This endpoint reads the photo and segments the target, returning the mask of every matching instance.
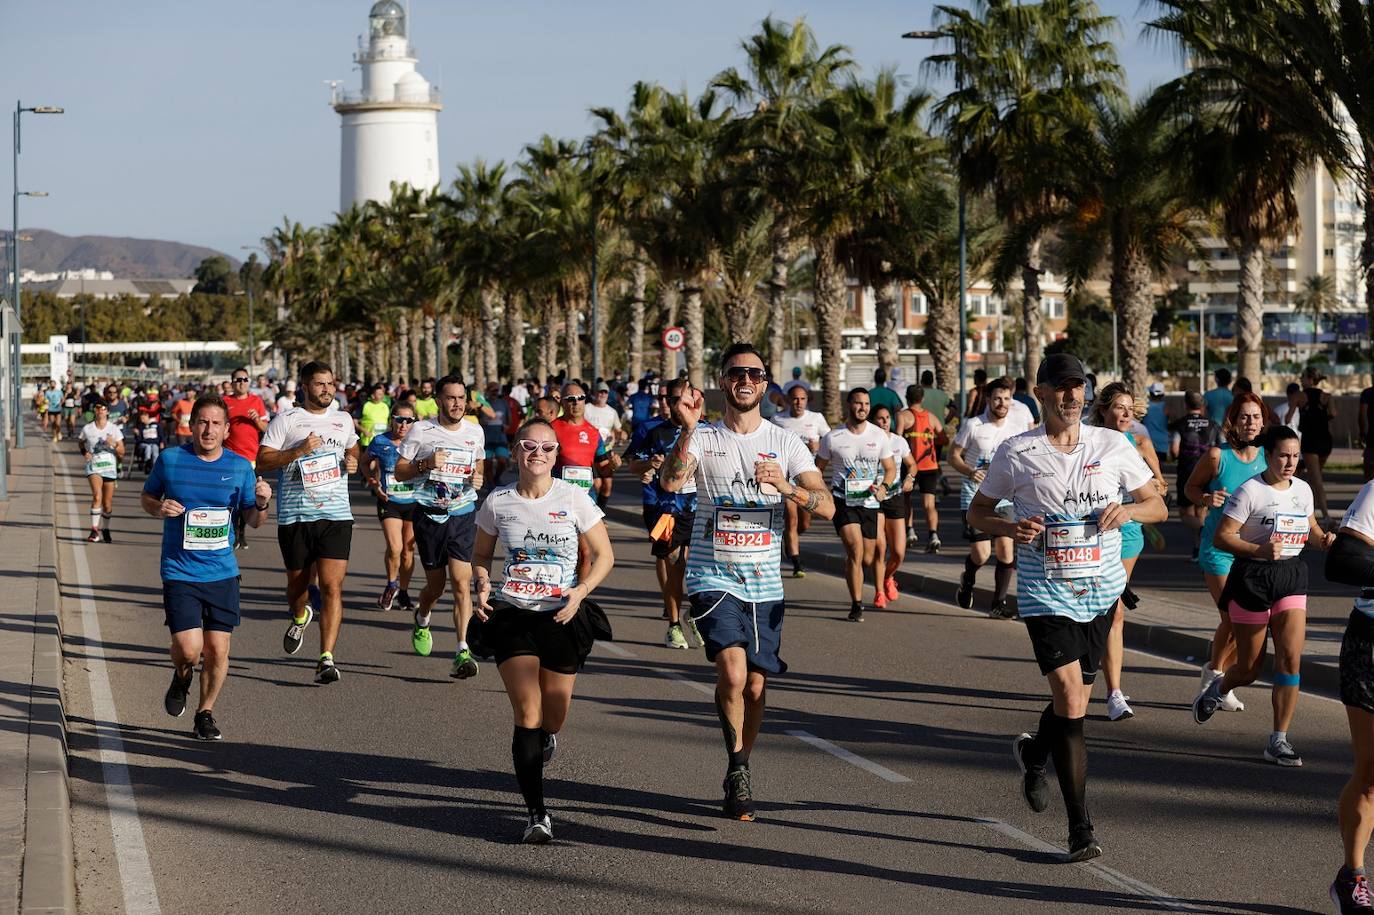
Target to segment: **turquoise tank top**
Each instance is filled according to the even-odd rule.
[[[1218,473],[1208,488],[1208,492],[1224,489],[1229,493],[1234,493],[1244,482],[1263,472],[1266,467],[1266,456],[1263,448],[1257,449],[1256,457],[1247,463],[1241,460],[1230,445],[1220,445],[1220,464]],[[1222,515],[1221,508],[1210,508],[1206,516],[1203,526],[1203,544],[1210,544],[1211,536],[1219,525]]]

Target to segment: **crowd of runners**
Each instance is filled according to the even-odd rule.
[[[295,655],[317,629],[316,683],[338,683],[343,584],[352,550],[351,484],[370,492],[384,537],[386,580],[375,606],[410,613],[410,648],[421,657],[433,653],[432,614],[448,594],[457,634],[449,675],[465,681],[492,658],[513,707],[512,763],[529,815],[522,839],[546,843],[553,835],[542,785],[581,670],[595,640],[611,638],[609,619],[593,596],[616,560],[604,517],[620,466],[640,480],[642,520],[661,589],[667,649],[704,648],[717,673],[715,700],[726,752],[723,811],[733,819],[754,819],[749,760],[764,716],[767,679],[782,672],[783,576],[805,577],[801,543],[817,518],[830,521],[844,551],[850,622],[902,598],[896,577],[911,552],[939,554],[960,530],[966,552],[955,603],[972,609],[980,569],[993,561],[989,616],[1023,621],[1050,695],[1037,726],[1012,742],[1025,802],[1037,813],[1048,808],[1051,764],[1065,805],[1071,861],[1102,854],[1088,811],[1083,726],[1096,674],[1102,670],[1109,721],[1133,717],[1123,681],[1123,618],[1138,602],[1128,583],[1136,561],[1176,503],[1204,585],[1219,614],[1192,714],[1201,725],[1219,711],[1244,711],[1240,690],[1259,679],[1273,638],[1272,723],[1262,757],[1282,767],[1303,764],[1288,735],[1298,702],[1308,586],[1304,549],[1327,550],[1326,578],[1359,588],[1339,661],[1357,763],[1339,807],[1347,858],[1331,890],[1342,911],[1374,911],[1362,868],[1374,813],[1374,483],[1366,483],[1341,521],[1330,517],[1321,473],[1332,450],[1333,406],[1313,373],[1277,412],[1222,369],[1212,391],[1185,393],[1183,415],[1167,417],[1162,386],[1151,385],[1144,405],[1119,383],[1101,386],[1071,354],[1049,356],[1033,381],[979,376],[964,414],[929,374],[898,393],[880,370],[871,386],[846,391],[842,421],[833,427],[811,405],[811,388],[799,369],[776,383],[751,345],[726,348],[714,380],[723,397],[710,421],[704,393],[681,378],[469,384],[455,376],[409,383],[340,385],[329,365],[311,361],[286,381],[237,369],[222,385],[44,385],[33,404],[52,440],[76,438],[91,488],[89,541],[110,543],[117,482],[142,472],[141,508],[164,521],[161,566],[173,672],[164,707],[178,717],[186,710],[196,664],[201,663],[193,736],[220,739],[213,708],[227,675],[231,633],[240,621],[238,551],[275,502],[287,613],[282,648]],[[958,513],[941,536],[940,501],[949,471],[958,479]],[[1361,397],[1361,433],[1366,431],[1373,390]],[[1365,479],[1374,474],[1374,451],[1365,450]]]

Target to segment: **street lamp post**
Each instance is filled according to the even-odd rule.
[[[18,177],[18,161],[21,148],[21,123],[23,113],[44,114],[63,114],[65,109],[55,106],[37,106],[25,107],[17,100],[13,121],[13,195],[11,253],[12,285],[16,330],[12,344],[13,376],[12,412],[15,431],[14,435],[16,447],[24,447],[21,401],[22,371],[21,358],[22,332],[22,315],[19,248],[18,205],[20,196],[41,197],[47,196],[46,192],[20,192]]]
[[[251,268],[245,273],[244,286],[247,298],[248,317],[248,334],[249,350],[247,362],[247,369],[251,380],[255,374],[253,369],[256,352],[255,345],[254,324],[253,277]],[[260,250],[259,246],[243,245],[240,250],[255,251]],[[248,263],[252,263],[252,255],[251,255]]]
[[[961,418],[967,411],[967,386],[966,345],[968,336],[967,315],[967,244],[966,221],[966,194],[962,174],[955,173],[958,184],[959,304],[959,352],[958,357],[959,375],[958,404]],[[947,37],[943,32],[931,30],[915,30],[903,34],[901,38],[919,40],[938,40]],[[962,75],[956,65],[955,76],[956,90],[962,90]]]

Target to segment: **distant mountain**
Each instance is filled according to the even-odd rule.
[[[89,268],[112,271],[117,278],[141,279],[180,278],[190,277],[203,259],[217,255],[228,257],[213,249],[170,241],[87,235],[72,237],[41,229],[21,229],[19,234],[33,238],[22,242],[20,268],[42,273]],[[7,243],[10,232],[0,233]],[[237,268],[239,262],[233,258],[228,259]]]

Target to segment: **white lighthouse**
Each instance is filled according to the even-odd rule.
[[[369,200],[385,202],[391,200],[391,182],[406,183],[419,190],[429,190],[439,182],[437,114],[441,107],[439,91],[417,72],[415,51],[408,41],[406,11],[394,0],[380,0],[371,7],[366,47],[361,42],[353,58],[363,72],[360,92],[334,90],[332,105],[342,118],[340,211]]]

